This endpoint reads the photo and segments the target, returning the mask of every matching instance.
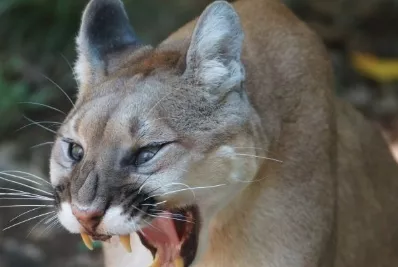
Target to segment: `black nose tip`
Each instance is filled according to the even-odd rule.
[[[104,211],[102,210],[81,210],[74,206],[72,206],[72,212],[82,226],[86,230],[90,232],[95,232],[96,227],[99,225],[104,215]]]

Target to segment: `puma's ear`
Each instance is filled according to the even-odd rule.
[[[207,8],[200,17],[193,34],[187,55],[187,65],[186,74],[195,79],[195,82],[210,88],[219,88],[222,90],[227,90],[239,85],[244,79],[244,68],[241,59],[242,48],[244,36],[238,15],[230,4],[225,1],[216,1]]]
[[[107,61],[110,54],[117,52],[121,52],[127,49],[137,47],[139,43],[131,26],[123,4],[120,0],[91,0],[85,10],[83,16],[80,31],[77,38],[78,60],[75,67],[75,72],[80,83],[89,83],[95,80],[96,76],[101,75],[107,72]]]

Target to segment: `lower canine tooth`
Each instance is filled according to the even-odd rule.
[[[132,251],[130,240],[130,235],[121,235],[123,236],[119,236],[120,243],[121,243],[126,250],[127,252],[131,253]]]
[[[161,267],[161,265],[159,253],[157,253],[155,257],[154,261],[150,267]]]
[[[92,241],[88,234],[84,233],[81,233],[81,236],[83,241],[85,245],[89,250],[93,250],[93,246]]]
[[[174,267],[184,267],[184,262],[182,258],[180,257],[178,257],[174,262]]]

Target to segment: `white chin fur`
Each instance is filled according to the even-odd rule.
[[[65,202],[61,204],[61,208],[58,214],[58,217],[60,222],[69,232],[74,233],[80,233],[80,224],[75,217],[72,212],[71,205]]]

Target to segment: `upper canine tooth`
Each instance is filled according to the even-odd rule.
[[[130,235],[123,235],[119,236],[119,238],[120,242],[126,250],[127,252],[131,253],[132,251],[130,240]]]
[[[92,241],[88,234],[82,232],[81,235],[83,241],[85,245],[89,250],[93,250],[93,246]]]
[[[150,267],[161,267],[160,257],[159,252],[157,252],[153,263],[152,263]]]
[[[175,259],[174,262],[174,267],[184,267],[184,262],[182,258],[183,257],[179,257]]]

